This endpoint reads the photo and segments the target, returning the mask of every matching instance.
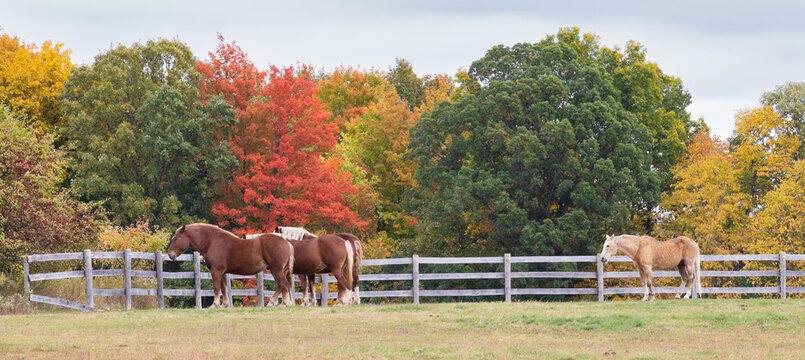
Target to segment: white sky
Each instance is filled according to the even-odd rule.
[[[405,58],[411,62],[417,74],[454,73],[460,68],[466,68],[494,45],[536,42],[566,26],[579,26],[582,32],[597,33],[604,45],[623,48],[628,39],[637,41],[646,46],[649,60],[657,63],[664,72],[679,77],[693,97],[689,110],[693,118],[703,117],[716,134],[726,139],[731,133],[735,111],[758,105],[760,96],[778,85],[793,81],[805,81],[805,2],[780,0],[766,1],[580,1],[567,2],[454,0],[363,1],[201,1],[138,0],[134,1],[82,1],[0,0],[0,26],[3,32],[18,36],[25,42],[41,44],[45,39],[63,43],[73,51],[72,60],[79,64],[91,64],[95,55],[117,45],[157,38],[178,38],[189,45],[199,59],[214,50],[219,32],[229,41],[235,40],[259,67],[305,63],[328,71],[341,64],[386,70],[394,64],[395,58]]]

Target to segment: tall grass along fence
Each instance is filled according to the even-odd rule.
[[[414,255],[409,258],[369,259],[363,261],[364,272],[361,276],[361,298],[411,298],[415,305],[424,297],[473,297],[496,296],[509,303],[513,296],[538,295],[582,295],[597,296],[598,301],[604,301],[606,295],[643,294],[643,287],[605,287],[605,279],[639,278],[637,271],[605,271],[599,256],[513,256],[506,254],[496,257],[421,257]],[[156,296],[159,308],[165,308],[165,296],[194,297],[196,309],[202,306],[202,297],[213,296],[213,290],[202,289],[202,280],[211,280],[210,272],[202,271],[203,258],[196,252],[179,256],[176,262],[193,262],[193,271],[163,271],[165,255],[158,251],[154,253],[125,251],[121,252],[84,252],[34,255],[25,256],[23,263],[25,295],[29,312],[31,302],[55,305],[85,311],[94,311],[96,296],[124,296],[126,310],[131,308],[132,296]],[[805,293],[805,287],[790,287],[785,284],[788,277],[805,277],[805,271],[786,271],[787,261],[805,261],[805,255],[780,253],[748,255],[701,255],[701,262],[739,262],[756,261],[777,263],[771,270],[701,271],[702,278],[729,278],[756,277],[775,278],[776,285],[739,287],[731,286],[694,288],[694,297],[700,294],[777,294],[784,299],[790,293]],[[31,282],[84,277],[86,290],[86,304],[31,293]],[[252,276],[228,275],[227,286],[231,305],[233,296],[255,296],[260,305],[271,292],[265,288],[266,282],[273,282],[273,278],[260,273]],[[451,280],[492,280],[501,285],[493,288],[429,290],[425,283]],[[79,270],[31,274],[30,263],[76,260],[83,261],[83,269]],[[512,279],[582,279],[578,284],[586,287],[512,287]],[[428,272],[420,271],[426,264],[428,269],[438,269],[439,264],[490,264],[503,271],[485,272]],[[522,269],[527,264],[538,266],[574,263],[580,268],[596,271],[512,271],[512,265]],[[124,287],[116,289],[101,289],[93,287],[93,278],[111,276],[124,278]],[[325,274],[315,279],[321,285],[321,293],[314,295],[324,304],[338,295],[329,291],[328,284],[334,282],[333,277]],[[93,269],[93,259],[123,259],[123,269]],[[164,279],[192,279],[192,288],[165,288]],[[232,279],[256,279],[257,289],[232,289]],[[155,288],[134,288],[131,281],[135,277],[155,279]],[[152,270],[132,270],[132,259],[139,259],[153,262]],[[679,277],[678,271],[653,271],[654,278]],[[678,292],[678,287],[655,287],[655,293],[665,294]],[[404,289],[382,290],[387,282],[403,283]],[[404,272],[376,273],[393,266],[404,268]],[[616,263],[632,262],[626,256],[615,256],[610,261]],[[294,298],[301,298],[301,293],[295,291]]]

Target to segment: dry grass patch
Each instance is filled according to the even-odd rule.
[[[613,358],[769,358],[805,358],[805,302],[798,300],[697,300],[693,301],[541,303],[537,302],[407,305],[365,305],[347,308],[304,308],[264,309],[246,308],[206,310],[179,309],[99,312],[88,314],[68,312],[40,313],[28,316],[0,316],[0,357],[11,358],[224,358],[439,358],[454,359],[477,358],[552,358],[556,359]]]

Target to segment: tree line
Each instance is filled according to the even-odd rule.
[[[199,57],[182,41],[160,39],[114,47],[97,55],[91,65],[74,65],[64,44],[28,44],[9,34],[0,35],[0,255],[6,259],[29,253],[75,250],[84,247],[162,249],[177,226],[193,222],[213,223],[237,233],[267,231],[277,225],[302,226],[317,232],[353,231],[365,240],[370,258],[405,254],[468,256],[506,253],[551,255],[597,253],[604,234],[639,233],[666,238],[682,234],[696,239],[705,253],[805,251],[805,158],[805,83],[788,83],[775,88],[736,115],[734,135],[724,141],[711,135],[703,119],[691,119],[687,110],[692,98],[680,79],[663,72],[637,41],[620,48],[604,46],[596,35],[565,27],[537,42],[495,47],[457,74],[416,75],[410,62],[399,58],[390,70],[340,67],[328,72],[309,65],[257,67],[242,48],[220,36],[217,49]]]

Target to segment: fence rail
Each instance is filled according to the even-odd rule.
[[[638,271],[605,271],[599,256],[513,256],[506,254],[500,257],[421,257],[414,255],[409,258],[367,259],[362,262],[364,267],[411,265],[411,271],[406,273],[379,273],[361,274],[363,281],[411,281],[410,290],[379,290],[367,289],[360,292],[361,298],[378,298],[411,297],[414,304],[418,304],[421,297],[502,296],[508,303],[514,295],[597,295],[598,301],[604,301],[606,295],[643,294],[643,287],[605,287],[605,279],[639,278]],[[132,296],[156,296],[160,309],[165,307],[164,296],[182,296],[195,297],[195,306],[200,309],[202,297],[213,296],[213,290],[201,289],[201,280],[211,280],[211,274],[201,270],[203,259],[198,252],[178,256],[175,261],[193,263],[195,270],[174,272],[162,270],[166,256],[159,251],[153,253],[125,251],[121,252],[94,252],[86,250],[76,253],[45,254],[24,256],[23,263],[25,294],[30,312],[30,301],[61,306],[83,311],[94,311],[94,296],[125,296],[125,308],[130,310]],[[805,271],[786,271],[787,261],[805,261],[805,254],[775,254],[729,255],[701,255],[701,262],[748,261],[769,261],[779,263],[776,270],[701,271],[702,278],[712,277],[777,277],[779,286],[737,287],[706,287],[699,289],[694,286],[694,298],[699,294],[779,294],[784,300],[788,293],[805,293],[805,287],[788,287],[785,280],[789,277],[805,277]],[[31,282],[85,277],[86,287],[86,304],[31,293]],[[227,287],[230,305],[234,296],[257,296],[260,304],[266,296],[265,281],[273,281],[272,277],[260,273],[255,275],[227,275]],[[503,279],[503,287],[483,289],[431,290],[422,288],[421,281]],[[543,288],[512,288],[511,279],[595,279],[597,287]],[[503,272],[471,272],[461,273],[439,272],[420,273],[421,264],[503,264]],[[596,263],[596,271],[512,271],[513,264]],[[83,259],[83,270],[30,274],[30,263]],[[98,289],[93,286],[94,277],[124,276],[124,287],[119,289]],[[321,294],[313,294],[324,305],[330,299],[335,299],[337,294],[329,293],[327,285],[333,281],[326,273],[316,278],[316,283],[321,283]],[[92,261],[99,259],[123,259],[123,269],[93,269]],[[193,279],[194,287],[190,289],[169,289],[164,287],[164,279]],[[135,277],[156,279],[156,289],[133,288],[131,281]],[[231,289],[231,280],[256,279],[257,289]],[[132,258],[154,262],[153,270],[132,270]],[[677,271],[653,271],[653,277],[678,277]],[[676,293],[678,287],[655,287],[655,293]],[[611,262],[632,262],[627,256],[611,257]],[[295,299],[301,297],[301,293],[294,292]],[[296,275],[294,281],[300,281]]]

